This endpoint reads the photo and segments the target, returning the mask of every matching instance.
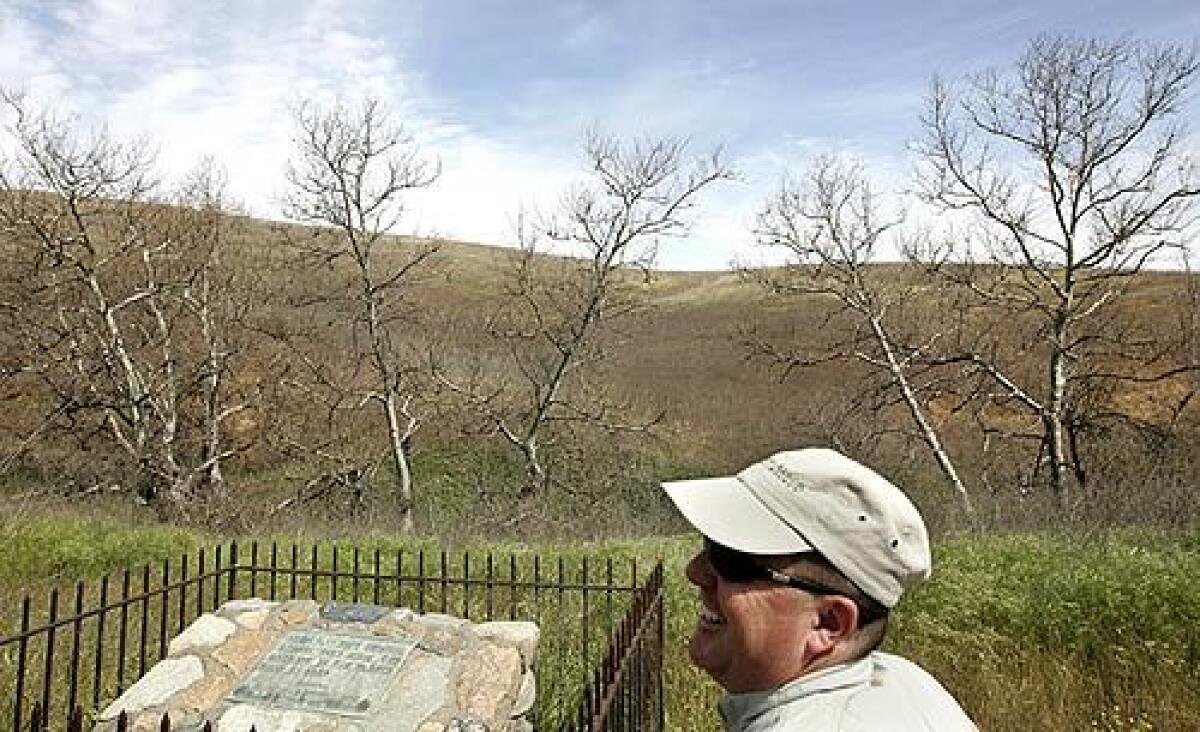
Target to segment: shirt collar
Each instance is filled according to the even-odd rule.
[[[738,730],[746,728],[753,719],[770,710],[805,697],[820,693],[870,683],[873,662],[869,656],[858,660],[824,669],[802,677],[770,690],[744,693],[726,693],[719,702],[719,710],[728,730]]]

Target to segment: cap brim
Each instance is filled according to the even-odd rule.
[[[737,477],[722,477],[668,482],[661,485],[681,513],[701,534],[718,543],[740,551],[756,554],[787,554],[811,551],[812,547],[802,536],[763,505]]]

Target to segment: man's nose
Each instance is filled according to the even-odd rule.
[[[701,587],[707,587],[714,584],[714,575],[706,554],[703,550],[699,550],[691,559],[686,566],[685,571],[685,575],[690,582]]]

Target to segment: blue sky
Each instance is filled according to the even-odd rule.
[[[742,173],[742,181],[707,193],[688,240],[663,242],[659,264],[670,269],[720,269],[735,259],[761,261],[748,230],[755,212],[786,170],[798,170],[813,152],[837,148],[863,157],[883,188],[902,189],[909,166],[905,145],[915,134],[923,95],[934,72],[948,77],[1010,63],[1034,34],[1056,32],[1194,43],[1200,38],[1200,3],[1181,0],[1096,1],[888,0],[610,0],[606,2],[527,0],[320,0],[142,1],[0,0],[0,82],[109,126],[118,136],[147,135],[158,147],[166,175],[184,170],[202,155],[213,155],[227,165],[234,194],[256,215],[276,217],[290,130],[288,103],[298,98],[380,96],[401,116],[422,146],[442,160],[443,175],[436,187],[412,198],[408,229],[492,244],[512,241],[511,217],[522,204],[551,208],[559,189],[579,176],[581,134],[593,125],[620,135],[685,136],[698,154],[720,144]]]

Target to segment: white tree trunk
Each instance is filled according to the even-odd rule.
[[[1042,416],[1048,453],[1051,487],[1063,507],[1068,506],[1071,492],[1066,480],[1067,468],[1065,442],[1065,432],[1063,422],[1067,382],[1069,377],[1067,370],[1066,355],[1060,344],[1065,343],[1066,333],[1066,326],[1061,319],[1056,324],[1056,330],[1050,362],[1050,391],[1046,406]]]
[[[976,516],[970,496],[951,459],[941,442],[936,429],[928,420],[921,404],[911,386],[903,367],[896,357],[889,338],[878,317],[871,317],[872,331],[885,356],[889,370],[894,382],[901,391],[903,398],[913,420],[936,461],[942,473],[953,489],[960,506],[972,524],[976,524]]]
[[[403,427],[400,422],[400,409],[397,404],[397,395],[391,391],[382,399],[388,426],[390,451],[395,473],[396,489],[396,499],[402,531],[410,534],[414,530],[412,488],[412,476],[405,444],[415,428],[415,421],[410,416]]]

